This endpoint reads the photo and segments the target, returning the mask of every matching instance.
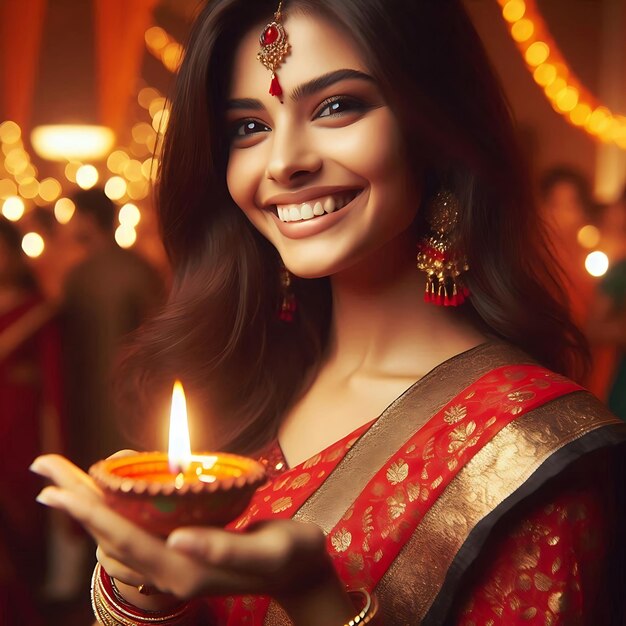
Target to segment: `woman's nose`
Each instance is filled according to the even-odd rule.
[[[322,165],[322,158],[308,139],[306,133],[295,129],[276,130],[272,131],[272,145],[266,169],[266,177],[287,186],[296,182],[302,182],[302,179],[319,171]]]

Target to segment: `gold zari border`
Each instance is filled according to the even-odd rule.
[[[449,568],[474,527],[509,496],[522,486],[544,461],[561,448],[601,427],[620,423],[588,392],[575,392],[538,408],[522,416],[504,428],[467,463],[424,516],[412,536],[381,580],[377,588],[386,624],[418,624],[424,619],[442,588]]]
[[[334,528],[356,497],[367,485],[389,458],[425,424],[456,396],[490,371],[501,366],[533,363],[532,359],[517,348],[501,342],[488,342],[455,356],[436,367],[414,384],[401,396],[389,406],[347,453],[327,479],[298,510],[293,519],[316,523],[327,535]]]

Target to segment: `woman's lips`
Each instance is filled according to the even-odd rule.
[[[313,218],[302,218],[300,208],[300,218],[302,219],[287,222],[282,220],[278,217],[277,212],[273,213],[278,228],[282,235],[290,239],[300,239],[315,235],[324,231],[331,227],[343,219],[362,195],[362,190],[353,190],[348,192],[342,192],[347,203],[342,205],[341,209],[334,208],[331,212],[324,211],[323,215],[316,216],[315,213]],[[313,210],[318,202],[323,206],[322,200],[319,198],[312,201],[306,202],[296,206],[311,205]],[[291,205],[278,205],[284,212],[287,208],[291,210]],[[333,194],[332,198],[337,198],[340,194]]]

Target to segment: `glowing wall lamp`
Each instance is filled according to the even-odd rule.
[[[45,125],[34,128],[31,134],[31,142],[36,153],[41,157],[45,159],[57,161],[75,160],[94,161],[105,158],[109,154],[115,143],[115,134],[109,127],[90,125]]]

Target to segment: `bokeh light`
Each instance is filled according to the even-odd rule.
[[[45,242],[41,235],[35,232],[27,232],[22,239],[22,248],[26,255],[32,258],[37,258],[44,252],[45,246]]]
[[[550,52],[549,46],[544,41],[536,41],[529,46],[525,54],[525,58],[528,64],[534,67],[544,63],[548,59]]]
[[[555,81],[557,76],[556,67],[550,63],[543,63],[534,71],[533,75],[535,82],[543,87],[546,87]]]
[[[174,73],[178,71],[183,57],[183,48],[178,42],[171,42],[162,50],[161,57],[162,62],[166,69]]]
[[[142,166],[141,162],[137,160],[129,160],[124,166],[123,173],[127,180],[132,181],[138,181],[143,179]]]
[[[164,110],[157,111],[153,118],[152,122],[152,126],[155,131],[163,135],[166,131],[169,118],[169,109],[162,109]]]
[[[17,186],[15,182],[9,179],[0,179],[0,199],[4,199],[8,197],[17,195]]]
[[[65,197],[60,199],[55,203],[54,210],[54,214],[57,221],[61,224],[67,224],[72,218],[74,214],[75,210],[75,203],[70,199]]]
[[[39,190],[40,186],[38,181],[34,178],[30,178],[20,182],[18,188],[18,192],[21,197],[28,199],[33,199],[39,194]]]
[[[122,248],[129,248],[133,246],[136,240],[137,236],[135,229],[132,227],[124,225],[120,225],[115,232],[115,239],[118,245]]]
[[[51,178],[46,178],[40,182],[39,191],[39,196],[47,202],[52,202],[56,200],[60,195],[62,191],[62,187],[58,180]]]
[[[107,166],[109,170],[117,174],[121,174],[123,172],[123,168],[125,164],[130,158],[126,152],[122,150],[117,150],[112,152],[109,156],[107,160]]]
[[[139,91],[138,96],[138,102],[141,107],[145,109],[149,109],[151,102],[162,95],[155,89],[151,87],[144,87]]]
[[[78,161],[70,161],[66,164],[64,172],[67,179],[71,182],[76,183],[76,176],[78,171],[82,165],[82,163]]]
[[[534,33],[535,28],[533,22],[528,19],[521,19],[513,24],[511,28],[511,32],[513,39],[519,43],[525,42],[531,38]]]
[[[505,19],[509,22],[515,22],[521,19],[524,15],[526,10],[526,6],[524,0],[509,0],[504,6],[502,12]]]
[[[126,193],[127,189],[127,185],[125,180],[120,176],[114,176],[107,180],[106,184],[104,189],[106,196],[112,200],[118,200],[122,198]]]
[[[19,141],[21,137],[21,130],[18,124],[12,121],[4,121],[0,126],[0,141],[9,144],[13,144]]]
[[[131,203],[126,203],[119,209],[118,219],[121,225],[134,228],[139,224],[141,217],[140,211],[136,205]]]
[[[76,183],[83,189],[90,189],[98,182],[99,176],[98,170],[92,165],[83,165],[79,167],[76,173]]]
[[[556,106],[563,112],[571,112],[576,106],[578,104],[579,94],[578,90],[574,87],[569,86],[558,93],[555,99]]]
[[[148,108],[149,113],[152,118],[160,111],[164,109],[166,104],[166,98],[161,96],[153,99]]]
[[[150,191],[150,186],[149,182],[142,178],[141,180],[137,181],[132,181],[128,183],[127,192],[130,199],[135,200],[141,200],[147,197]]]
[[[150,50],[157,52],[162,50],[169,43],[170,39],[167,33],[161,28],[157,26],[153,26],[145,32],[145,41]]]
[[[609,260],[606,254],[601,251],[593,251],[585,258],[585,268],[589,274],[595,277],[601,277],[606,273],[609,267]]]
[[[589,224],[581,227],[577,234],[577,242],[583,247],[590,250],[599,244],[601,236],[599,229],[593,225]]]
[[[5,199],[2,205],[2,213],[7,220],[14,221],[18,221],[24,215],[25,209],[24,201],[18,196],[12,196]]]

